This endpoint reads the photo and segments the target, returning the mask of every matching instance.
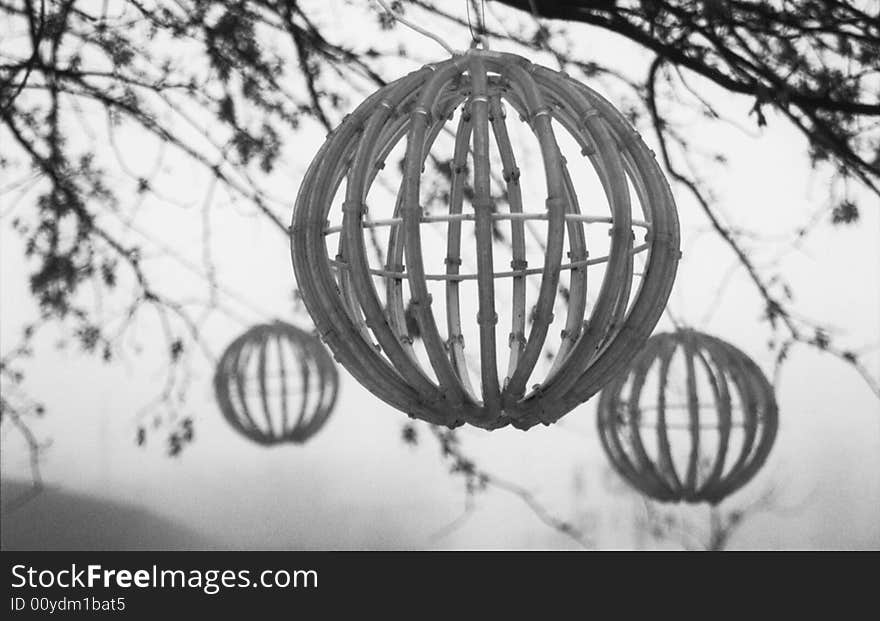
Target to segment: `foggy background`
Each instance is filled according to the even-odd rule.
[[[144,447],[135,446],[136,431],[156,414],[149,406],[163,386],[168,356],[157,320],[146,312],[126,340],[130,354],[107,365],[73,345],[57,348],[68,336],[50,326],[41,334],[23,386],[46,403],[48,414],[32,426],[42,439],[52,439],[40,462],[47,490],[24,506],[2,516],[3,548],[455,549],[460,548],[580,548],[577,543],[543,524],[519,497],[492,488],[476,495],[474,512],[451,529],[466,507],[463,480],[451,475],[425,425],[418,422],[416,447],[400,440],[406,417],[366,392],[340,367],[340,399],[326,426],[303,446],[257,447],[235,433],[222,419],[213,397],[211,362],[194,353],[191,382],[180,410],[195,419],[196,439],[178,457],[168,457],[162,434],[150,435]],[[859,352],[876,378],[880,371],[880,216],[875,197],[853,190],[864,206],[857,226],[818,225],[794,248],[791,233],[828,207],[828,178],[810,168],[804,139],[774,115],[759,133],[747,114],[753,102],[718,91],[712,102],[748,127],[753,135],[680,111],[701,144],[720,145],[730,161],[709,176],[728,222],[763,234],[750,248],[759,266],[775,261],[793,287],[797,312],[830,325],[838,345]],[[776,506],[752,516],[733,535],[730,548],[880,548],[880,403],[854,369],[813,349],[796,345],[777,380],[780,428],[770,459],[756,478],[721,505],[722,510],[741,508],[770,487],[778,489]],[[595,398],[547,429],[485,431],[469,427],[459,430],[464,448],[485,470],[528,489],[552,514],[577,524],[598,548],[679,548],[678,540],[656,541],[642,526],[645,504],[611,472],[595,432]],[[201,326],[214,356],[250,325],[277,317],[311,330],[306,314],[294,310],[288,241],[267,221],[218,191],[212,198],[210,248],[219,282],[247,300],[224,299],[242,321],[215,313]],[[681,223],[683,255],[669,307],[679,320],[729,341],[751,356],[770,378],[774,360],[766,345],[772,335],[753,287],[687,192],[673,184]],[[149,200],[137,211],[136,227],[197,266],[202,263],[202,205],[209,173],[180,157],[169,156],[162,165],[163,191],[195,206],[181,210]],[[16,207],[8,194],[0,196],[0,339],[5,349],[38,312],[29,292],[21,239],[7,224]],[[370,14],[359,20],[349,2],[325,2],[323,25],[337,40],[389,47],[403,40],[422,54],[409,64],[389,61],[383,75],[390,78],[446,56],[438,46],[401,27],[382,33]],[[579,58],[597,57],[641,77],[647,56],[619,38],[574,23],[567,26]],[[324,131],[308,121],[290,141],[270,180],[275,194],[293,199],[309,161],[323,141]],[[130,231],[128,239],[150,250],[144,263],[154,281],[183,298],[205,284],[160,247]],[[8,425],[2,427],[3,504],[23,492],[29,480],[27,447]],[[148,170],[155,160],[156,140],[125,129],[117,146],[131,169]],[[429,24],[458,47],[467,46],[468,33],[439,22]],[[611,84],[598,80],[589,84],[618,106],[622,104]],[[708,525],[705,509],[681,509],[702,529]],[[529,59],[553,67],[553,60],[529,52]],[[501,7],[492,14],[509,20],[514,13]],[[653,134],[639,126],[648,145],[654,146]],[[655,331],[673,329],[665,316]],[[353,91],[350,109],[364,98]]]

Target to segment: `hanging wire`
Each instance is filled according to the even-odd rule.
[[[383,0],[375,0],[392,18],[415,31],[433,40],[440,45],[451,55],[457,55],[461,53],[455,50],[444,40],[439,36],[413,23],[407,19],[393,11],[389,5]]]
[[[664,312],[673,325],[676,330],[683,329],[684,325],[677,317],[670,308],[668,302],[664,309]]]
[[[485,0],[481,0],[480,10],[477,12],[476,0],[465,0],[468,26],[472,38],[473,44],[481,43],[485,49],[489,49],[488,39],[486,35],[485,16]],[[472,22],[470,9],[473,2],[474,10],[477,22],[476,31],[475,33]]]
[[[477,36],[473,29],[470,12],[471,0],[465,0],[466,10],[466,14],[468,26],[469,31],[471,35],[473,41],[477,41]]]

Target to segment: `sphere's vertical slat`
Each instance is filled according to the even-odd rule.
[[[267,376],[267,355],[271,338],[268,333],[264,333],[258,346],[257,357],[257,375],[259,391],[259,399],[268,435],[275,435],[279,430],[274,429],[273,416],[273,411],[269,404],[269,379]]]
[[[228,349],[225,357],[228,361],[226,383],[228,387],[227,392],[230,408],[222,412],[232,425],[249,436],[254,428],[249,412],[249,407],[245,395],[247,391],[248,369],[246,364],[242,364],[242,360],[247,358],[245,351],[249,349],[249,342],[242,337],[232,344]],[[254,328],[247,333],[257,332]]]
[[[566,89],[568,99],[557,101],[553,109],[553,115],[576,141],[581,149],[581,154],[587,157],[596,170],[612,208],[621,229],[629,228],[628,211],[631,205],[621,203],[620,199],[629,195],[617,193],[615,188],[625,186],[625,179],[622,168],[606,157],[606,150],[596,148],[597,142],[600,146],[613,145],[611,138],[598,124],[586,123],[577,116],[578,109],[591,109],[588,103],[572,104],[570,100],[578,95]],[[586,286],[588,271],[585,267],[572,269],[570,299],[575,306],[569,309],[567,325],[563,334],[563,343],[545,380],[545,384],[549,384],[562,367],[580,363],[585,369],[590,360],[568,359],[567,354],[583,333],[582,325],[586,302]],[[604,277],[616,285],[616,301],[609,306],[608,316],[611,325],[621,325],[628,305],[633,268],[633,258],[625,245],[618,244],[612,250],[611,272]],[[575,235],[585,239],[583,226],[570,220],[568,228],[571,250],[569,257],[572,262],[589,257],[585,242],[581,251]],[[569,198],[570,213],[579,213],[577,198],[566,163],[564,170]],[[607,322],[603,318],[603,313],[596,313],[593,318],[593,326]],[[593,335],[603,334],[602,329],[594,329]],[[591,131],[599,135],[598,139],[592,136]],[[511,97],[512,103],[517,103],[517,98]],[[637,184],[637,188],[644,188],[644,184]],[[588,118],[596,116],[594,111]],[[634,183],[640,180],[634,176]],[[580,317],[575,324],[574,317]],[[584,305],[582,311],[578,305]]]
[[[299,369],[299,380],[302,387],[303,394],[301,398],[300,410],[293,428],[297,434],[300,434],[308,418],[310,409],[309,406],[308,392],[311,380],[311,371],[308,356],[300,355],[297,358]]]
[[[645,449],[642,437],[642,411],[641,407],[642,395],[648,374],[656,359],[658,351],[662,349],[664,343],[660,340],[648,342],[638,357],[630,373],[631,383],[628,399],[628,414],[627,419],[629,434],[645,487],[654,496],[661,499],[671,498],[675,492],[664,479]]]
[[[466,356],[461,317],[460,280],[451,279],[446,282],[446,310],[449,354],[456,373],[473,400],[479,400],[471,382]],[[467,164],[472,126],[470,112],[466,107],[462,110],[455,136],[451,174],[451,184],[449,204],[449,215],[460,215],[462,211],[464,191],[467,180]],[[450,220],[447,230],[447,248],[445,260],[445,274],[453,276],[459,274],[462,262],[461,249],[462,224],[460,220]]]
[[[279,389],[280,407],[280,431],[282,435],[287,435],[291,430],[289,423],[288,388],[287,383],[288,379],[284,351],[285,335],[281,333],[276,335],[276,344],[278,367],[278,371],[280,383]]]
[[[523,213],[522,194],[520,183],[520,171],[517,164],[506,123],[504,111],[500,96],[494,94],[489,97],[490,119],[496,144],[499,150],[502,166],[502,174],[506,184],[507,200],[511,214]],[[511,331],[509,338],[510,353],[506,377],[508,380],[515,370],[525,345],[526,293],[526,275],[517,275],[512,278]],[[512,270],[525,270],[527,266],[524,224],[522,220],[511,218],[510,222],[511,232],[511,259],[510,266]]]
[[[466,63],[466,58],[457,58],[431,76],[424,84],[411,116],[403,173],[405,181],[403,189],[404,198],[401,210],[405,240],[405,253],[408,280],[412,297],[410,303],[417,321],[428,358],[439,383],[439,394],[425,393],[423,397],[425,403],[444,415],[447,425],[456,425],[466,419],[466,414],[473,411],[469,398],[450,361],[431,308],[432,300],[426,284],[421,236],[420,176],[423,171],[422,159],[430,120],[440,94],[456,76],[460,75]]]
[[[597,418],[600,440],[615,470],[635,487],[641,489],[643,484],[640,471],[630,458],[621,440],[620,431],[625,425],[624,415],[625,411],[625,404],[621,401],[622,388],[630,376],[628,372],[616,377],[600,395]]]
[[[398,103],[398,109],[391,111],[392,119],[387,122],[375,142],[376,148],[372,156],[365,184],[364,201],[378,174],[384,167],[389,154],[405,134],[407,122],[405,115],[400,114],[399,108],[414,97],[415,93],[405,93]],[[398,336],[407,333],[402,327],[405,323],[402,296],[402,278],[389,276],[384,279],[387,318],[394,333]],[[399,235],[399,227],[390,227],[388,249],[385,257],[377,256],[377,260],[390,272],[403,272],[402,259],[391,260],[392,248],[396,247],[396,239]],[[398,218],[402,194],[402,179],[401,181],[392,215]],[[416,357],[409,340],[404,339],[402,344],[405,351],[416,364]],[[371,236],[375,235],[375,228],[365,232]],[[366,224],[369,215],[365,213],[364,218]],[[357,304],[356,296],[349,297]],[[402,256],[402,245],[399,252]],[[368,337],[368,343],[373,341]],[[381,250],[376,248],[377,253]]]
[[[695,345],[693,335],[689,330],[684,333],[683,345],[686,373],[686,385],[688,424],[688,433],[690,441],[690,448],[686,471],[684,491],[685,499],[690,500],[694,498],[697,485],[700,454],[700,402],[694,361]]]
[[[401,341],[405,351],[410,355],[414,364],[419,364],[413,345],[413,338],[409,334],[406,322],[406,312],[403,291],[404,277],[389,276],[385,277],[386,298],[386,311],[391,328]],[[385,268],[389,273],[404,273],[405,235],[401,226],[392,226],[389,234],[386,253]],[[422,162],[423,166],[435,141],[445,124],[445,117],[439,117],[429,131],[422,154]],[[402,178],[392,217],[400,218],[404,195],[404,181]],[[452,109],[463,99],[457,94],[448,102],[441,103],[441,107]],[[386,151],[380,157],[382,162],[388,156]]]
[[[479,55],[470,58],[469,71],[472,88],[472,95],[469,102],[473,125],[474,195],[472,202],[475,215],[475,228],[478,295],[478,315],[481,369],[481,384],[484,407],[489,416],[497,416],[501,410],[501,402],[497,368],[496,333],[497,314],[495,310],[493,242],[493,220],[494,202],[491,196],[489,146],[488,81],[485,64]]]
[[[572,349],[571,362],[547,378],[548,395],[563,395],[581,390],[581,377],[618,332],[619,308],[622,295],[628,296],[631,277],[632,251],[631,201],[620,147],[608,126],[608,119],[602,116],[582,91],[571,84],[550,78],[546,69],[538,68],[535,73],[542,86],[557,97],[559,109],[575,116],[578,125],[569,129],[594,167],[606,195],[612,217],[611,236],[611,248],[597,299],[579,339]],[[640,339],[634,334],[620,334],[619,337],[630,341],[630,349],[637,349]]]
[[[251,413],[252,404],[249,395],[252,389],[253,378],[251,364],[252,357],[254,350],[254,340],[258,339],[262,330],[258,327],[252,334],[252,338],[242,342],[235,360],[236,367],[234,373],[236,379],[235,394],[239,404],[238,417],[239,423],[252,435],[259,438],[261,433],[261,429],[254,419]]]
[[[725,358],[728,366],[732,371],[742,408],[744,435],[740,453],[726,475],[723,483],[713,494],[709,501],[718,502],[724,497],[734,492],[751,479],[764,462],[774,441],[777,428],[775,400],[771,386],[764,375],[754,362],[739,350],[711,336],[707,347],[711,347],[718,357]],[[774,424],[762,427],[758,418],[759,414],[770,414]]]
[[[577,353],[572,353],[571,360],[582,366],[586,357],[586,366],[581,374],[547,387],[545,393],[548,399],[558,399],[569,407],[588,399],[629,363],[634,349],[639,349],[659,319],[672,287],[680,256],[678,221],[673,197],[667,181],[653,154],[619,111],[596,92],[579,83],[572,83],[598,112],[603,126],[609,130],[614,138],[614,149],[622,152],[631,177],[636,179],[636,189],[642,188],[648,193],[638,197],[645,212],[644,216],[651,226],[646,241],[650,246],[648,258],[637,294],[627,312],[625,322],[609,336],[611,340],[604,345],[598,358],[583,336],[576,347]],[[594,145],[598,153],[604,152],[600,145]],[[542,70],[549,79],[550,70]]]
[[[438,389],[406,352],[399,338],[392,329],[379,299],[369,268],[363,232],[363,215],[365,204],[367,170],[373,154],[377,147],[376,140],[390,113],[398,103],[398,96],[381,101],[377,110],[367,120],[349,175],[344,206],[343,225],[347,253],[350,257],[350,271],[352,283],[369,327],[400,376],[419,392],[421,401],[429,403],[438,399]]]
[[[667,431],[666,409],[667,401],[668,376],[672,359],[675,354],[677,347],[675,340],[662,339],[664,345],[659,354],[658,367],[657,423],[658,460],[661,471],[672,489],[679,493],[682,486],[680,477],[677,472]]]
[[[319,358],[314,351],[316,344],[312,341],[302,341],[299,346],[302,353],[300,359],[303,365],[308,368],[308,377],[302,398],[303,404],[308,404],[308,417],[300,417],[295,427],[293,441],[302,442],[313,434],[318,428],[324,424],[326,417],[323,404],[325,392],[330,388],[324,365],[318,362]]]
[[[376,147],[365,182],[365,198],[378,172],[384,166],[384,162],[390,152],[405,133],[406,119],[402,116],[384,125],[378,139],[373,141]],[[374,341],[366,324],[363,313],[354,290],[348,269],[339,269],[340,292],[346,302],[346,306],[354,324],[361,333],[365,341],[375,346]],[[346,238],[343,232],[339,238],[336,260],[346,262],[345,253]],[[414,97],[414,93],[400,90],[401,99],[397,103],[398,107]],[[396,306],[388,305],[389,320],[394,328],[395,312]],[[386,297],[388,294],[389,281],[395,280],[390,278],[386,280]],[[398,232],[396,227],[391,230],[391,236]],[[368,215],[364,213],[364,220],[368,220]],[[400,200],[400,192],[398,192],[398,205]],[[357,145],[357,139],[352,140]],[[396,206],[395,216],[398,210]]]
[[[445,419],[423,406],[419,395],[376,350],[371,340],[364,339],[350,322],[345,300],[341,297],[328,260],[324,235],[328,214],[340,182],[349,167],[357,145],[356,137],[362,125],[373,112],[376,105],[390,93],[401,91],[401,100],[414,91],[432,69],[425,67],[387,86],[367,99],[330,135],[310,165],[298,192],[291,227],[291,256],[298,285],[307,308],[317,328],[319,336],[332,350],[336,359],[345,366],[360,383],[373,393],[395,407],[437,424]]]
[[[721,479],[727,458],[732,424],[732,406],[728,383],[724,366],[714,359],[709,351],[700,343],[696,351],[696,355],[709,379],[714,399],[714,405],[717,416],[717,424],[718,442],[713,465],[711,470],[698,490],[697,495],[702,498],[707,498],[712,495],[713,491]]]
[[[240,410],[239,418],[244,426],[252,429],[258,432],[259,428],[255,423],[250,411],[250,406],[248,402],[248,389],[249,377],[251,372],[250,365],[250,359],[253,347],[249,342],[243,344],[236,361],[236,368],[234,374],[236,393],[239,400]]]
[[[349,261],[345,251],[346,242],[344,234],[340,233],[338,242],[336,259],[340,264],[337,273],[337,278],[340,294],[346,302],[345,307],[356,329],[367,342],[374,343],[372,338],[354,289],[349,268]]]
[[[254,430],[250,420],[243,412],[243,408],[236,404],[234,391],[237,387],[236,377],[239,371],[239,361],[242,355],[242,351],[252,337],[260,328],[252,328],[230,344],[220,361],[214,378],[215,394],[223,416],[232,427],[247,437],[254,435]]]
[[[386,301],[386,311],[391,328],[401,342],[404,350],[411,359],[413,364],[419,364],[413,345],[413,340],[409,336],[406,324],[406,315],[403,286],[405,275],[395,276],[385,277]],[[384,265],[386,270],[392,274],[402,274],[406,270],[403,262],[404,246],[404,235],[400,226],[392,226],[389,233]],[[403,197],[403,182],[401,182],[392,216],[394,218],[400,218]]]
[[[567,195],[562,171],[561,156],[552,127],[550,109],[541,90],[528,70],[517,64],[507,64],[498,68],[503,76],[517,81],[522,89],[531,127],[538,140],[543,161],[548,195],[545,202],[547,211],[547,237],[545,261],[543,267],[538,301],[535,307],[534,318],[523,353],[505,388],[505,401],[513,405],[521,399],[544,344],[553,315],[553,305],[556,297],[565,233],[565,214],[567,210]]]
[[[231,402],[230,395],[230,381],[232,365],[232,350],[237,344],[237,339],[227,349],[221,357],[217,365],[214,375],[213,381],[215,396],[222,414],[231,424],[235,425],[236,423],[234,414],[235,410]]]
[[[567,305],[566,323],[561,335],[561,342],[548,376],[553,376],[567,360],[570,352],[580,335],[586,309],[587,279],[588,269],[586,265],[576,266],[571,267],[569,286],[569,293]],[[569,261],[573,264],[587,260],[588,254],[583,224],[574,220],[569,220],[567,224],[569,244]],[[563,157],[563,171],[567,196],[568,211],[572,214],[580,214],[580,209],[576,192],[565,160]]]
[[[775,399],[772,386],[755,362],[731,346],[727,346],[733,353],[740,356],[745,370],[750,381],[753,398],[753,416],[754,432],[758,437],[757,444],[748,461],[741,469],[736,478],[729,481],[729,485],[719,491],[719,500],[724,495],[728,495],[749,481],[764,464],[774,443],[778,428],[778,409]],[[748,426],[748,420],[743,422]]]
[[[740,477],[747,464],[757,437],[757,422],[758,394],[755,390],[755,383],[747,369],[746,357],[726,346],[726,344],[713,342],[708,345],[726,359],[726,363],[734,372],[734,381],[738,390],[742,411],[744,435],[739,454],[727,474],[727,485],[732,489],[739,486]]]
[[[522,122],[527,122],[529,115],[526,105],[523,91],[513,82],[491,75],[489,80],[490,88],[490,94],[498,93],[499,99],[511,106]],[[527,219],[523,223],[525,230],[534,245],[543,254],[546,250],[545,238],[535,221]],[[522,192],[522,180],[517,176],[521,194]],[[522,172],[518,167],[518,173]],[[504,128],[507,129],[507,123]]]
[[[338,285],[338,292],[343,301],[344,312],[348,315],[354,328],[362,336],[362,341],[374,348],[378,347],[369,330],[361,307],[354,289],[349,268],[350,261],[346,251],[346,238],[343,230],[339,235],[335,258],[339,265],[335,271],[336,278]],[[339,166],[334,172],[331,183],[334,189],[332,193],[335,195],[343,179],[347,178],[348,172],[348,166]],[[362,126],[349,141],[350,149],[354,150],[359,143]],[[354,154],[350,152],[344,158],[353,158]]]

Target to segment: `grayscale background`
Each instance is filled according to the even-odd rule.
[[[712,522],[707,508],[651,506],[626,486],[609,467],[595,431],[595,400],[582,405],[554,426],[527,431],[460,429],[463,449],[486,471],[515,486],[516,492],[491,486],[468,501],[462,478],[450,472],[425,424],[416,423],[417,444],[401,440],[407,418],[369,394],[340,367],[340,401],[326,426],[304,446],[257,447],[237,435],[220,416],[213,396],[211,359],[248,326],[277,316],[311,330],[308,319],[291,295],[295,287],[287,240],[252,204],[212,181],[211,171],[129,122],[111,129],[99,105],[71,114],[70,146],[93,151],[119,201],[116,212],[98,207],[100,221],[127,244],[141,246],[144,271],[163,294],[190,304],[204,346],[194,343],[178,321],[170,329],[184,340],[185,354],[166,392],[170,368],[167,335],[157,313],[144,308],[115,341],[112,362],[83,350],[71,321],[49,322],[32,339],[33,355],[15,363],[25,377],[15,386],[4,376],[3,393],[22,391],[45,404],[45,414],[26,419],[42,446],[38,456],[43,490],[20,504],[31,488],[31,449],[7,415],[2,423],[2,547],[14,549],[579,549],[583,546],[543,521],[526,499],[584,532],[588,547],[607,549],[704,548]],[[729,549],[880,549],[880,400],[857,370],[815,347],[797,344],[774,375],[780,333],[764,317],[765,303],[735,256],[714,231],[691,193],[673,183],[681,224],[683,257],[668,308],[683,322],[726,339],[750,355],[776,384],[781,426],[767,466],[751,483],[720,506],[722,515],[744,514],[726,544]],[[736,96],[693,76],[694,87],[735,125],[703,117],[698,101],[682,89],[679,104],[666,100],[663,109],[692,142],[692,166],[716,201],[712,205],[727,226],[743,233],[740,240],[766,280],[788,283],[791,312],[824,325],[837,348],[855,352],[875,384],[880,376],[880,217],[877,195],[853,179],[845,195],[862,207],[857,224],[831,225],[828,206],[842,199],[843,186],[829,167],[811,166],[806,139],[780,114],[767,110],[768,125],[756,127],[752,97]],[[5,356],[39,312],[28,282],[34,266],[12,221],[31,212],[41,186],[7,131],[0,128],[0,152],[10,162],[0,173],[0,342]],[[400,25],[383,30],[375,3],[328,0],[299,3],[327,39],[362,53],[374,48],[371,65],[388,80],[447,55],[438,45]],[[634,81],[643,80],[652,57],[644,48],[606,30],[585,24],[547,20],[552,39],[576,59],[599,62]],[[259,186],[274,197],[273,210],[288,223],[300,180],[327,131],[305,114],[297,128],[282,128],[284,145],[272,172],[250,169]],[[126,313],[133,277],[123,270],[112,294],[84,285],[77,295],[110,325]],[[334,125],[376,87],[324,69],[320,87],[347,97],[326,113]],[[406,2],[406,15],[460,48],[471,42],[467,27]],[[488,1],[485,25],[500,32],[534,34],[537,22],[526,12]],[[308,102],[307,84],[295,76],[296,51],[280,33],[260,39],[294,67],[282,79],[291,96]],[[624,110],[641,105],[622,81],[603,73],[591,78],[572,72]],[[0,15],[0,48],[7,59],[28,51],[23,21]],[[227,133],[209,117],[192,108],[194,126],[164,111],[186,141],[205,141],[195,126],[222,141]],[[176,457],[168,454],[167,435],[181,417],[192,417],[196,436]],[[551,53],[492,38],[492,46],[556,68]],[[205,274],[222,284],[218,311],[201,314],[211,298]],[[135,177],[150,175],[161,196],[136,193]],[[657,141],[643,109],[635,125],[655,150]],[[467,24],[466,1],[459,0],[441,7]],[[111,16],[134,10],[119,0],[106,3]],[[180,43],[175,54],[201,63],[199,53]],[[100,13],[102,2],[79,2],[84,10]],[[724,164],[702,154],[722,151]],[[138,447],[138,429],[146,428],[145,443]],[[666,316],[656,330],[672,329]]]

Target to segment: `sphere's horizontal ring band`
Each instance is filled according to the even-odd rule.
[[[666,423],[661,426],[655,422],[649,423],[642,421],[638,421],[639,428],[646,428],[653,429],[660,428],[678,430],[689,430],[695,428],[690,423]],[[744,428],[751,427],[742,422],[734,422],[726,425],[719,423],[701,423],[695,427],[701,430],[708,430],[713,431],[725,429]],[[626,419],[619,422],[620,426],[628,425],[630,421]],[[602,420],[599,425],[608,425],[608,421]]]
[[[266,394],[280,394],[283,389],[286,395],[292,397],[312,394],[312,389],[310,388],[299,390],[290,389],[280,385],[280,383],[284,378],[268,378],[272,381],[267,381]],[[254,388],[246,390],[246,396],[258,396],[263,392],[262,388]],[[259,378],[255,377],[248,377],[248,381],[259,381]],[[273,381],[277,379],[279,382]]]
[[[684,403],[679,403],[675,404],[664,404],[663,408],[665,411],[674,410],[689,410],[691,406]],[[717,405],[713,402],[709,402],[707,403],[700,403],[696,405],[699,410],[712,411],[717,411]],[[638,410],[641,412],[655,411],[661,408],[657,405],[646,405],[640,404]],[[739,411],[743,408],[741,406],[731,401],[731,409],[734,411]]]
[[[428,223],[466,221],[475,221],[475,214],[470,213],[452,214],[421,216],[420,223]],[[496,221],[515,220],[548,220],[548,213],[496,213],[491,215],[492,220]],[[570,221],[582,222],[586,224],[613,224],[613,218],[609,216],[592,216],[585,214],[565,214],[565,220]],[[365,221],[360,224],[364,228],[375,228],[385,226],[400,226],[403,222],[403,218],[390,218],[371,221]],[[651,223],[638,220],[632,220],[632,226],[651,230]],[[327,227],[324,231],[325,235],[337,233],[342,230],[343,225]]]
[[[424,279],[430,281],[452,281],[477,280],[478,274],[425,274]],[[492,273],[493,279],[532,275],[539,275],[543,273],[543,267]],[[567,270],[599,264],[609,261],[607,256],[561,264],[559,270]],[[406,272],[393,271],[375,268],[370,268],[369,272],[373,275],[402,280],[409,277]],[[350,269],[347,262],[329,259],[331,267],[339,269]],[[631,252],[634,255],[647,250],[651,247],[650,244],[643,244],[633,248]]]

